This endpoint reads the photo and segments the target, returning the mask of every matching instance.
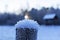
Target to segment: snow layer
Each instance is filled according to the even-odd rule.
[[[26,19],[18,22],[17,23],[15,26],[15,27],[20,28],[31,28],[38,29],[40,25],[36,22],[37,21],[31,20]]]
[[[55,14],[46,14],[43,19],[55,19],[53,18],[57,15]]]

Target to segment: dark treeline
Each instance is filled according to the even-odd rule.
[[[29,11],[28,12],[28,13],[30,17],[30,19],[32,19],[36,21],[40,24],[44,24],[44,22],[43,18],[45,14],[49,13],[53,13],[57,14],[59,23],[56,23],[60,25],[60,9],[59,8],[55,9],[53,7],[47,8],[44,7],[42,8],[39,10],[38,10],[34,8],[33,8]],[[23,20],[25,15],[26,10],[24,11],[22,11],[22,13],[18,15],[17,15],[13,13],[9,14],[11,13],[3,13],[5,14],[0,13],[0,25],[15,25],[19,20]]]
[[[29,14],[31,18],[32,19],[33,19],[39,23],[40,24],[45,24],[45,22],[43,18],[46,14],[53,13],[55,13],[57,15],[58,19],[59,20],[55,20],[59,22],[55,24],[60,25],[60,9],[58,8],[56,9],[52,7],[48,8],[42,7],[44,8],[42,8],[39,10],[32,8],[30,12],[29,10]],[[54,23],[53,22],[53,24],[54,24]]]
[[[0,14],[0,25],[13,25],[17,23],[17,21],[24,19],[22,15],[18,15],[11,13],[13,14],[7,13],[3,13],[5,14]]]

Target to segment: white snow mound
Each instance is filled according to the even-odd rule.
[[[31,28],[38,29],[40,25],[35,21],[33,20],[28,20],[26,19],[18,22],[17,23],[15,26],[17,28]]]

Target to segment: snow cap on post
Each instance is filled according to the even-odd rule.
[[[37,29],[39,28],[39,25],[36,21],[32,20],[28,20],[26,19],[18,22],[17,23],[15,26],[17,28],[27,28],[32,29],[30,28]]]

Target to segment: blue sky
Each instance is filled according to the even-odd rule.
[[[6,12],[4,11],[11,12],[19,12],[21,8],[22,9],[29,9],[30,10],[32,8],[40,9],[42,7],[49,7],[54,6],[52,7],[57,8],[57,4],[60,8],[60,1],[58,0],[0,0],[0,12]]]

